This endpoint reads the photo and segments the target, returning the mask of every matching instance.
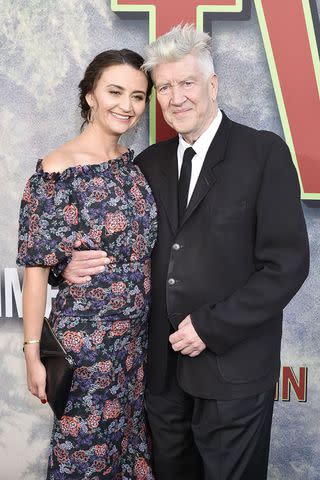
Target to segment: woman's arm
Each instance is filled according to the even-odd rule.
[[[48,275],[49,275],[49,268],[45,267],[26,267],[24,272],[23,293],[23,313],[24,341],[39,340],[41,336],[42,326],[46,303]],[[45,368],[40,359],[39,347],[39,343],[29,343],[24,346],[24,350],[26,363],[28,388],[31,393],[39,398],[44,404],[47,399],[45,391],[46,377],[46,373]]]

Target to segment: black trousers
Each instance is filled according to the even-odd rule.
[[[178,385],[174,379],[167,391],[161,394],[154,394],[147,390],[146,395],[146,401],[148,416],[152,437],[154,460],[154,471],[156,480],[265,480],[267,476],[270,436],[273,408],[274,389],[263,393],[245,398],[229,400],[210,400],[192,397],[186,393]]]

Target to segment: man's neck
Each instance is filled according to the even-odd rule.
[[[214,120],[217,116],[218,112],[218,106],[213,113],[205,123],[203,127],[200,128],[198,132],[194,132],[189,135],[188,133],[184,134],[182,134],[182,137],[186,143],[187,142],[189,145],[193,145],[200,137],[210,126]]]

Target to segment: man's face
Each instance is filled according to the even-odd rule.
[[[193,55],[189,54],[180,61],[160,64],[155,67],[153,71],[153,77],[157,93],[157,98],[161,107],[165,120],[173,129],[182,134],[185,140],[192,144],[208,127],[217,113],[217,105],[216,100],[218,84],[217,78],[214,73],[209,76],[204,73],[204,67]]]

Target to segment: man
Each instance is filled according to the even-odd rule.
[[[217,102],[218,81],[213,69],[210,36],[187,25],[176,27],[148,47],[145,69],[151,71],[160,105],[166,122],[178,132],[178,137],[153,145],[135,159],[151,186],[157,203],[159,224],[158,239],[152,258],[152,307],[150,320],[147,374],[147,408],[153,441],[155,475],[157,480],[261,480],[266,479],[273,405],[273,392],[279,373],[282,311],[306,278],[308,271],[308,244],[297,177],[287,146],[278,136],[269,132],[255,130],[233,122],[219,110]],[[84,252],[75,252],[74,258],[65,272],[66,279],[79,281],[79,276],[97,272],[106,259],[99,259],[100,252]]]

